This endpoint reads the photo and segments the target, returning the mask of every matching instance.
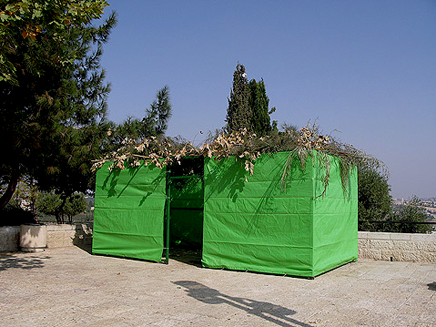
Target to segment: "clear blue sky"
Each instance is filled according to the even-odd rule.
[[[179,135],[198,144],[203,138],[199,131],[207,132],[224,126],[228,97],[231,89],[233,72],[238,61],[246,67],[248,78],[264,79],[271,105],[278,109],[272,116],[280,125],[285,122],[301,127],[316,120],[324,133],[332,135],[384,161],[390,170],[390,182],[393,197],[407,198],[413,195],[436,198],[436,0],[294,1],[240,1],[144,1],[108,0],[111,5],[106,11],[117,11],[118,23],[105,47],[102,64],[113,87],[109,99],[109,119],[119,123],[129,116],[141,118],[160,88],[167,84],[170,88],[173,113],[167,134],[171,136]]]

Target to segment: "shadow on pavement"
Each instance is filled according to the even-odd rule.
[[[77,224],[76,226],[76,230],[73,241],[73,245],[77,247],[90,254],[92,254],[92,240],[93,242],[92,233],[92,226],[91,228],[89,224]]]
[[[280,326],[289,327],[294,327],[298,326],[307,327],[313,327],[310,325],[288,317],[295,314],[295,311],[284,307],[267,302],[258,301],[244,298],[229,296],[195,281],[176,281],[172,283],[185,288],[188,295],[203,303],[212,304],[227,304],[251,314],[259,317],[269,322]]]
[[[48,259],[52,258],[48,256],[42,257],[19,257],[15,255],[0,255],[0,271],[4,271],[4,270],[12,268],[29,269],[40,268],[44,267],[44,259]]]
[[[202,267],[201,258],[201,250],[196,250],[176,249],[171,249],[170,252],[170,260],[175,260],[181,262],[201,268]]]
[[[74,242],[74,246],[90,254],[92,254],[92,245],[87,244],[75,243]]]

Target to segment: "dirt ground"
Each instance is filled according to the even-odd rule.
[[[0,320],[2,326],[224,326],[418,326],[436,326],[436,265],[425,263],[387,262],[363,260],[345,265],[311,280],[292,277],[202,268],[198,255],[194,252],[174,252],[169,265],[112,257],[91,255],[88,251],[75,247],[59,249],[51,249],[38,253],[14,253],[0,254]]]

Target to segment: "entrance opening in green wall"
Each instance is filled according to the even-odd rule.
[[[168,168],[167,189],[167,195],[170,201],[169,210],[169,216],[167,208],[165,215],[165,225],[166,227],[168,217],[170,219],[169,230],[169,242],[170,254],[176,258],[188,254],[195,257],[196,261],[201,262],[201,254],[203,234],[204,187],[203,177],[204,171],[204,157],[185,157]],[[164,235],[168,235],[167,229]]]

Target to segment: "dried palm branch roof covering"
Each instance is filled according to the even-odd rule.
[[[222,158],[235,157],[244,163],[246,171],[253,175],[254,161],[265,153],[273,153],[283,151],[290,151],[289,157],[283,169],[282,182],[289,177],[289,169],[294,159],[299,159],[301,169],[305,169],[308,158],[315,158],[311,155],[314,150],[320,153],[317,157],[320,165],[326,169],[324,184],[326,189],[329,181],[330,155],[337,157],[340,163],[342,184],[345,191],[345,185],[352,167],[356,166],[360,168],[367,167],[374,169],[379,169],[387,174],[387,169],[381,161],[350,145],[340,142],[330,136],[325,136],[320,133],[317,125],[313,124],[302,128],[297,131],[293,130],[284,132],[279,132],[263,137],[259,137],[255,134],[251,134],[244,130],[228,134],[223,132],[217,136],[211,141],[199,147],[195,147],[191,142],[181,142],[169,137],[154,137],[146,138],[139,142],[131,139],[125,139],[122,146],[115,151],[96,161],[93,166],[93,170],[100,168],[107,162],[111,162],[108,169],[123,169],[127,166],[135,167],[143,164],[153,164],[160,168],[180,162],[183,157],[194,156],[215,157],[218,161]]]

